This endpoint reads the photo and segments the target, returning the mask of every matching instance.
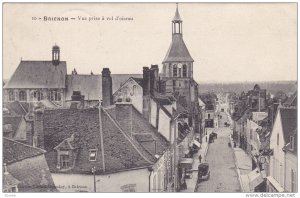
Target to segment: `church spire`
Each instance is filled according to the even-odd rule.
[[[175,34],[182,34],[182,22],[178,9],[178,3],[176,3],[176,10],[175,15],[172,21],[172,32],[173,36]]]
[[[176,10],[175,15],[172,22],[182,22],[178,9],[178,3],[176,3]]]

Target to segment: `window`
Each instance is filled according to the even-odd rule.
[[[292,136],[290,136],[290,149],[293,150],[294,150],[294,137]]]
[[[27,99],[27,95],[25,91],[20,91],[19,94],[19,101],[26,101]]]
[[[250,129],[250,139],[253,139],[253,131],[254,130]]]
[[[96,149],[92,149],[91,151],[90,149],[89,157],[89,161],[96,161],[97,151]]]
[[[69,155],[60,155],[60,168],[64,169],[65,168],[69,168]]]
[[[8,95],[9,93],[9,101],[14,101],[15,100],[15,96],[13,91],[11,91],[13,90],[9,91]]]
[[[183,68],[183,77],[187,77],[187,66],[185,65],[184,64],[182,70]]]
[[[53,92],[50,92],[50,97],[51,101],[61,101],[61,96],[60,92],[55,91],[51,91]]]
[[[177,66],[176,63],[173,67],[173,77],[177,77]]]
[[[39,101],[43,99],[43,95],[42,92],[38,91],[35,91],[34,94],[34,98],[38,100]]]
[[[279,134],[277,134],[277,145],[279,145]]]
[[[208,114],[208,119],[210,119],[210,114]]]
[[[121,189],[123,192],[136,192],[136,184],[129,184],[122,186]]]
[[[137,86],[135,85],[133,85],[132,92],[130,94],[132,97],[135,93],[136,95]]]

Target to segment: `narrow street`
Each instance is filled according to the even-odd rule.
[[[224,127],[224,122],[228,122],[227,114],[221,111],[220,115],[223,119],[219,119],[219,128],[215,130],[218,135],[217,139],[212,143],[210,143],[207,154],[206,159],[210,166],[210,178],[206,181],[201,181],[198,185],[197,192],[241,192],[240,184],[238,179],[238,175],[236,171],[234,155],[232,148],[228,146],[230,131],[230,127]]]

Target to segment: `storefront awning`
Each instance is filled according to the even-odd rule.
[[[259,170],[258,169],[257,167],[256,169],[252,171],[248,174],[250,190],[252,192],[254,192],[255,187],[256,187],[264,181],[264,180]]]
[[[180,166],[181,168],[192,169],[193,159],[194,158],[182,158],[180,161]]]
[[[195,145],[199,148],[201,148],[201,144],[196,140],[193,140],[192,144],[193,142],[193,145]]]
[[[277,191],[278,192],[284,192],[284,190],[281,186],[272,176],[268,176],[267,179]]]
[[[201,148],[201,144],[196,140],[195,139],[190,143],[190,147],[192,147],[194,145],[199,148]]]

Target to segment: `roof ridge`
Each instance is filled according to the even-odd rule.
[[[115,125],[125,137],[131,144],[134,148],[140,155],[141,156],[148,162],[152,164],[153,162],[150,161],[147,157],[143,155],[140,151],[132,141],[132,139],[128,137],[128,136],[123,130],[120,126],[112,117],[105,109],[101,108],[106,114],[109,118]]]
[[[17,143],[30,148],[42,151],[44,153],[46,153],[46,150],[36,147],[26,144],[16,141],[15,140],[4,137],[3,138],[9,141]]]

